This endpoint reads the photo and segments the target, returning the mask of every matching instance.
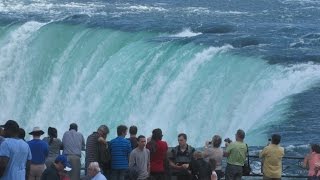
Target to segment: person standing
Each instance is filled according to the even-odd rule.
[[[172,169],[172,175],[177,176],[177,180],[189,180],[191,179],[191,175],[188,171],[189,165],[191,161],[193,158],[193,154],[196,150],[191,146],[187,144],[187,135],[183,133],[182,133],[178,135],[178,141],[179,145],[172,149],[171,154],[169,158],[169,164]]]
[[[165,175],[166,177],[164,166],[165,168],[165,162],[167,154],[168,148],[168,146],[166,142],[161,140],[163,136],[162,134],[162,130],[158,128],[152,131],[152,135],[151,140],[148,144],[147,142],[146,148],[148,148],[150,152],[150,176],[155,180],[165,180]]]
[[[227,164],[225,172],[225,179],[228,180],[241,180],[243,167],[244,166],[247,154],[247,145],[244,143],[245,133],[242,129],[238,129],[236,133],[236,141],[231,143],[227,145],[226,152],[224,152],[224,156],[227,157]]]
[[[216,163],[215,166],[215,171],[218,177],[218,180],[220,180],[223,176],[222,167],[223,151],[221,147],[222,140],[220,136],[218,135],[214,135],[211,142],[206,143],[204,152],[204,156],[206,161],[209,162],[209,159],[214,159]]]
[[[41,175],[46,168],[45,161],[48,155],[49,150],[48,149],[48,144],[40,139],[41,135],[45,134],[44,133],[39,127],[34,127],[32,132],[28,133],[33,136],[33,139],[30,141],[28,141],[28,144],[30,148],[32,154],[32,158],[30,168],[30,173],[28,179],[31,180],[40,180]]]
[[[49,127],[48,130],[48,137],[43,138],[43,141],[47,142],[49,146],[49,154],[47,158],[45,163],[48,168],[55,160],[58,155],[60,155],[60,151],[62,148],[62,142],[57,136],[57,129],[52,127]]]
[[[70,126],[69,131],[66,131],[63,136],[62,140],[63,148],[63,154],[67,156],[69,162],[70,162],[72,169],[69,173],[70,173],[70,176],[71,180],[78,180],[80,179],[81,161],[80,162],[81,155],[81,151],[86,149],[85,148],[85,141],[83,136],[80,132],[76,132],[78,131],[78,127],[76,123],[71,123]]]
[[[28,176],[29,172],[28,171],[30,162],[32,158],[31,152],[28,144],[24,141],[18,137],[19,133],[19,126],[16,121],[12,120],[8,120],[5,124],[0,127],[4,127],[4,136],[7,139],[1,143],[0,150],[0,180],[21,180]]]
[[[137,139],[137,131],[138,131],[137,127],[133,125],[134,126],[130,126],[129,131],[130,137],[127,139],[129,140],[131,144],[131,148],[134,149],[138,146]]]
[[[267,146],[260,152],[259,157],[263,159],[263,180],[279,180],[281,179],[282,169],[282,158],[284,155],[284,148],[279,145],[281,138],[281,136],[277,134],[273,134],[271,139],[271,143]]]
[[[316,176],[319,180],[320,178],[319,164],[320,162],[320,146],[316,144],[312,144],[311,147],[311,151],[304,159],[303,166],[308,169],[308,180],[312,180],[314,176],[315,178]]]
[[[148,176],[149,178],[150,166],[150,152],[146,147],[145,149],[146,143],[146,137],[142,135],[140,135],[137,139],[138,146],[133,150],[131,151],[129,161],[129,169],[135,167],[133,166],[137,166],[134,168],[138,169],[138,176],[137,180],[147,180]]]
[[[110,145],[111,159],[112,159],[111,164],[111,179],[114,180],[124,180],[125,178],[126,173],[128,169],[129,163],[128,165],[129,160],[129,156],[132,149],[131,148],[131,144],[129,140],[125,139],[126,134],[127,136],[127,130],[128,132],[127,126],[123,125],[121,125],[117,127],[117,133],[118,137],[110,141]]]
[[[106,140],[107,136],[109,133],[109,128],[105,125],[101,125],[97,130],[97,131],[88,136],[86,143],[86,156],[85,160],[86,168],[87,169],[90,163],[93,162],[98,162],[101,169],[105,175],[109,165],[110,156],[108,152],[108,144]]]

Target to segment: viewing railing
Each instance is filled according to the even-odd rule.
[[[284,156],[282,162],[282,177],[287,179],[291,178],[298,179],[302,178],[306,179],[307,178],[308,170],[304,168],[303,168],[302,164],[304,158],[302,157]],[[263,177],[262,170],[261,171],[262,165],[261,160],[258,156],[254,155],[250,155],[249,158],[250,165],[252,169],[252,170],[249,176],[256,177]],[[84,174],[85,166],[84,160],[85,158],[85,153],[83,150],[81,160],[82,171],[82,174]],[[226,160],[224,157],[223,166],[224,167],[226,167]]]
[[[293,178],[307,178],[308,170],[304,168],[303,167],[302,165],[304,157],[300,157],[284,156],[282,162],[282,177]],[[250,176],[263,176],[261,168],[262,163],[261,162],[261,158],[260,160],[259,156],[254,156],[250,155],[249,157],[249,161],[252,169]]]

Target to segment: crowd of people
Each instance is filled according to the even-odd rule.
[[[85,142],[84,136],[78,131],[78,125],[74,123],[70,124],[69,130],[64,133],[61,141],[57,136],[57,129],[52,127],[48,128],[48,137],[40,138],[45,132],[38,127],[34,127],[29,134],[33,136],[31,141],[24,141],[25,131],[13,120],[8,120],[0,129],[0,180],[78,180],[82,179],[103,180],[109,179],[114,180],[170,180],[172,176],[179,180],[216,180],[224,178],[227,180],[238,180],[242,179],[244,168],[248,154],[248,145],[244,142],[245,136],[245,132],[240,129],[236,131],[234,143],[229,139],[225,139],[226,150],[221,149],[222,139],[220,135],[214,135],[211,141],[206,142],[203,151],[197,150],[187,143],[187,135],[182,133],[177,136],[178,140],[178,145],[169,149],[166,141],[162,140],[162,130],[158,128],[153,130],[150,139],[143,135],[137,136],[138,128],[132,125],[129,129],[130,138],[126,138],[128,130],[127,126],[121,124],[117,128],[117,137],[107,142],[109,132],[108,126],[104,125],[99,126],[97,130],[88,136]],[[281,136],[277,134],[272,134],[271,141],[260,153],[260,157],[262,161],[263,180],[276,180],[281,179],[282,167],[282,158],[284,155],[284,148],[280,146]],[[305,157],[304,166],[309,168],[309,175],[310,179],[320,175],[318,169],[320,166],[320,146],[316,145],[312,145],[310,154]],[[81,151],[85,151],[85,176],[81,176]],[[227,164],[225,170],[222,166],[222,161],[225,157]]]

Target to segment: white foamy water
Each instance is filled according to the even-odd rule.
[[[176,34],[168,36],[171,37],[192,37],[197,36],[203,34],[200,32],[194,32],[189,28],[187,28],[182,31]]]

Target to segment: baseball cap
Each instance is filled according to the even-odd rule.
[[[8,120],[5,124],[0,126],[0,127],[4,127],[3,128],[8,130],[9,129],[15,131],[19,131],[19,126],[17,122],[13,120]]]
[[[71,170],[71,166],[67,160],[67,157],[64,155],[60,155],[56,157],[58,158],[55,159],[55,161],[59,161],[60,162],[64,165],[65,169],[66,169],[67,166],[70,170],[69,171]]]

